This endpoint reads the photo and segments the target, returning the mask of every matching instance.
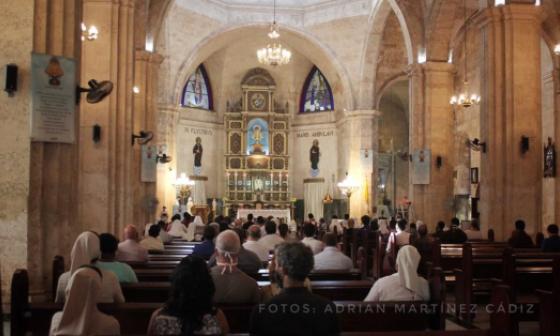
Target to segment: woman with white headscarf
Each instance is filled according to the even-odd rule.
[[[66,289],[72,275],[83,265],[90,265],[98,259],[101,255],[100,248],[100,243],[98,235],[90,231],[87,231],[80,234],[77,238],[73,246],[71,253],[71,260],[70,271],[63,273],[58,279],[55,302],[60,303],[65,302],[66,296]],[[117,276],[113,273],[109,271],[102,271],[103,276],[101,293],[98,297],[98,302],[107,303],[115,302],[120,303],[125,301]]]
[[[64,306],[63,311],[55,313],[52,318],[49,335],[53,336],[64,335],[120,335],[120,326],[118,321],[114,318],[99,311],[97,307],[97,303],[102,289],[102,274],[100,270],[91,266],[87,266],[80,268],[74,272],[69,282],[66,292],[67,300]]]
[[[430,298],[429,286],[428,281],[416,274],[421,257],[416,248],[410,245],[407,245],[400,248],[396,259],[397,273],[382,278],[376,281],[364,301],[428,301]]]

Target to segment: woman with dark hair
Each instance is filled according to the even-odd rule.
[[[169,298],[163,307],[153,312],[148,329],[148,335],[223,335],[229,333],[229,328],[226,318],[222,311],[214,307],[212,300],[215,292],[215,287],[206,263],[202,258],[194,256],[186,256],[180,263],[175,270],[171,278],[171,288]]]

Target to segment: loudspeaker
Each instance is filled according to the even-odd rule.
[[[9,96],[13,96],[14,94],[17,90],[18,68],[19,67],[15,64],[7,64],[6,67],[6,74],[5,89],[4,89],[8,94]]]
[[[436,166],[438,169],[442,167],[443,163],[443,158],[441,156],[437,156],[436,159]]]
[[[529,141],[529,137],[523,136],[521,138],[520,149],[521,147],[521,153],[524,154],[529,151],[530,145]]]
[[[100,142],[101,138],[101,126],[97,124],[93,126],[93,139],[94,143],[96,143]]]

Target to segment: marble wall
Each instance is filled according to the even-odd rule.
[[[29,177],[30,152],[29,129],[29,119],[31,99],[29,92],[30,86],[30,72],[33,31],[34,0],[23,0],[19,1],[0,1],[0,11],[2,15],[0,26],[2,33],[0,40],[0,82],[3,88],[5,81],[5,65],[11,63],[18,65],[18,90],[13,97],[9,97],[5,91],[0,92],[0,113],[1,117],[0,130],[2,137],[0,144],[0,159],[3,163],[0,167],[0,266],[2,291],[7,303],[7,295],[12,274],[15,268],[27,268],[28,246],[27,228],[28,212]]]

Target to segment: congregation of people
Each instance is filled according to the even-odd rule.
[[[409,224],[405,218],[371,218],[365,215],[358,220],[345,215],[341,220],[335,216],[328,222],[322,218],[317,221],[312,214],[294,231],[280,219],[249,216],[243,220],[220,216],[207,226],[199,216],[193,217],[187,212],[182,215],[174,214],[169,221],[167,214],[163,214],[157,222],[146,226],[143,240],[135,226],[129,225],[124,228],[122,241],[109,233],[84,232],[77,237],[71,251],[70,269],[59,277],[55,301],[64,304],[63,310],[52,317],[50,335],[116,335],[120,333],[118,320],[98,310],[97,303],[121,303],[125,301],[120,284],[139,282],[131,264],[148,262],[150,253],[159,253],[173,240],[198,241],[192,252],[178,263],[170,278],[171,288],[168,298],[162,298],[163,306],[152,314],[147,335],[213,335],[228,334],[229,328],[225,314],[217,306],[221,304],[254,304],[250,327],[251,335],[330,335],[339,333],[336,312],[332,302],[313,293],[309,276],[311,272],[328,270],[349,271],[354,268],[353,261],[339,247],[343,231],[376,231],[386,244],[387,251],[397,249],[394,273],[376,280],[364,301],[428,301],[430,297],[429,282],[417,273],[422,253],[430,250],[435,241],[454,244],[485,239],[478,223],[473,220],[465,230],[457,218],[453,218],[447,226],[444,222],[437,223],[435,232],[430,234],[427,225],[420,220]],[[534,247],[535,243],[525,231],[525,222],[518,220],[508,242],[514,248]],[[547,227],[548,236],[541,244],[544,252],[560,252],[560,239],[557,225],[552,224]],[[287,304],[311,307],[313,313],[295,314],[289,311],[279,313],[270,307],[278,307]],[[253,276],[264,268],[268,268],[270,285],[260,288]]]

